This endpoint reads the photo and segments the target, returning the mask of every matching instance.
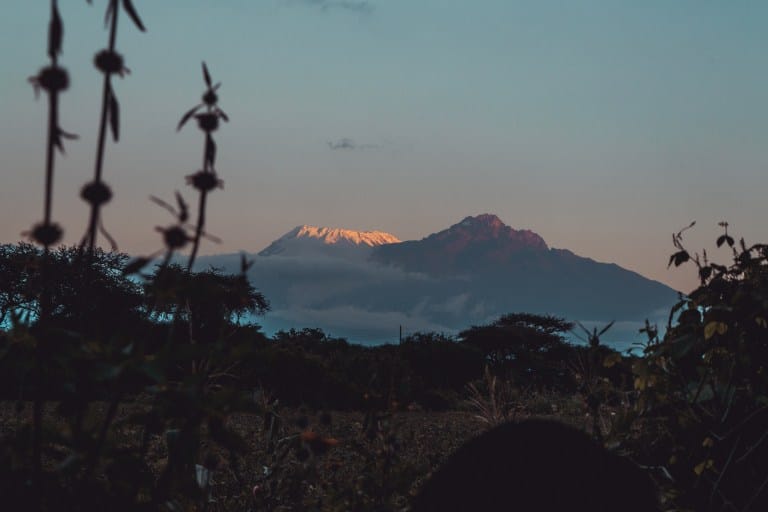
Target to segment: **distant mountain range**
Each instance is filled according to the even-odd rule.
[[[417,241],[401,241],[390,233],[307,226],[296,227],[258,253],[249,276],[254,284],[272,303],[274,309],[259,321],[269,330],[293,327],[321,327],[334,335],[348,337],[351,341],[377,343],[396,340],[400,324],[408,332],[428,330],[452,332],[490,321],[507,312],[526,312],[555,314],[591,325],[617,321],[605,338],[624,346],[641,339],[636,332],[646,318],[655,321],[662,320],[676,300],[677,292],[663,284],[616,265],[581,257],[567,250],[550,248],[541,236],[530,230],[517,230],[505,225],[496,215],[485,214],[466,218],[444,230]],[[237,254],[202,257],[199,263],[236,270]]]

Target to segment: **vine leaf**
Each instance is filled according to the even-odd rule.
[[[670,261],[669,259],[668,267],[674,263],[675,267],[677,267],[689,260],[690,256],[688,252],[684,250],[682,250],[670,256]]]
[[[113,137],[113,139],[116,143],[119,139],[119,104],[117,100],[113,90],[110,85],[109,92],[109,115],[110,127]]]
[[[133,5],[132,0],[123,0],[122,4],[126,12],[140,31],[145,32],[146,30],[138,14]]]
[[[49,42],[48,53],[51,59],[54,59],[57,55],[61,53],[62,40],[63,36],[63,26],[56,2],[52,6],[52,15],[49,30]]]
[[[723,243],[727,243],[730,247],[734,247],[734,239],[730,236],[726,234],[725,234],[718,237],[717,242],[717,248],[722,247]]]

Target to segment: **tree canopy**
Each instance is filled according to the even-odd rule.
[[[505,314],[490,324],[472,327],[459,333],[459,342],[475,347],[484,354],[489,365],[496,370],[510,372],[518,375],[534,373],[542,374],[551,367],[551,363],[560,359],[557,355],[570,348],[563,335],[573,327],[572,323],[555,316],[524,313]]]

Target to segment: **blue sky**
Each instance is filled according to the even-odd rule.
[[[498,1],[404,0],[133,0],[149,31],[143,34],[122,22],[117,43],[132,73],[115,85],[122,109],[122,141],[108,148],[105,177],[117,194],[105,212],[105,222],[127,252],[150,252],[161,245],[153,226],[170,223],[169,215],[146,200],[150,193],[170,198],[176,188],[193,198],[183,179],[199,166],[202,136],[192,127],[176,135],[175,123],[201,94],[200,60],[207,60],[215,80],[222,80],[221,105],[233,120],[219,131],[218,169],[226,188],[211,198],[209,228],[225,242],[203,247],[203,253],[259,250],[296,225],[311,224],[390,231],[402,239],[420,238],[473,214],[492,211],[513,227],[536,230],[549,243],[601,261],[611,261],[682,289],[695,284],[694,269],[666,270],[672,232],[697,219],[699,226],[687,236],[692,248],[712,247],[719,220],[730,220],[734,232],[756,242],[768,240],[768,100],[767,34],[768,5],[765,1],[663,0]],[[36,101],[25,79],[45,64],[45,36],[49,7],[48,1],[6,0],[0,23],[0,178],[0,240],[11,241],[41,217],[45,102]],[[65,27],[63,64],[71,71],[73,87],[62,97],[62,127],[81,135],[58,165],[54,217],[67,228],[67,242],[77,241],[85,228],[86,208],[76,194],[91,175],[101,80],[90,59],[107,41],[102,20],[106,1],[60,1]],[[329,144],[350,138],[352,148],[333,150]]]

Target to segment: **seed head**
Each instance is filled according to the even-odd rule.
[[[59,92],[67,89],[69,85],[69,77],[67,71],[63,68],[56,66],[51,66],[41,69],[37,76],[30,78],[30,82],[36,87],[39,87],[49,92]]]
[[[39,223],[41,224],[36,224],[30,234],[31,239],[43,246],[50,246],[58,242],[62,238],[63,231],[59,225],[55,223]]]
[[[94,63],[97,69],[106,74],[111,74],[116,73],[122,75],[126,69],[124,65],[123,57],[118,52],[107,50],[102,50],[95,55],[94,59]]]
[[[195,116],[197,119],[199,127],[201,130],[209,133],[214,131],[218,128],[219,124],[219,120],[218,116],[214,113],[203,113]]]
[[[223,181],[217,178],[215,172],[210,172],[203,170],[199,171],[186,177],[186,180],[189,185],[201,192],[209,192],[216,188],[223,188]]]
[[[81,198],[85,201],[94,206],[102,205],[110,201],[112,197],[112,193],[109,187],[105,184],[101,182],[90,182],[81,189]]]
[[[216,93],[212,90],[208,90],[202,97],[202,100],[205,105],[210,106],[215,106],[218,101],[218,97]]]
[[[185,246],[189,240],[189,238],[183,228],[176,226],[172,226],[168,228],[157,228],[158,231],[162,232],[165,245],[170,249],[173,250],[179,249]]]

